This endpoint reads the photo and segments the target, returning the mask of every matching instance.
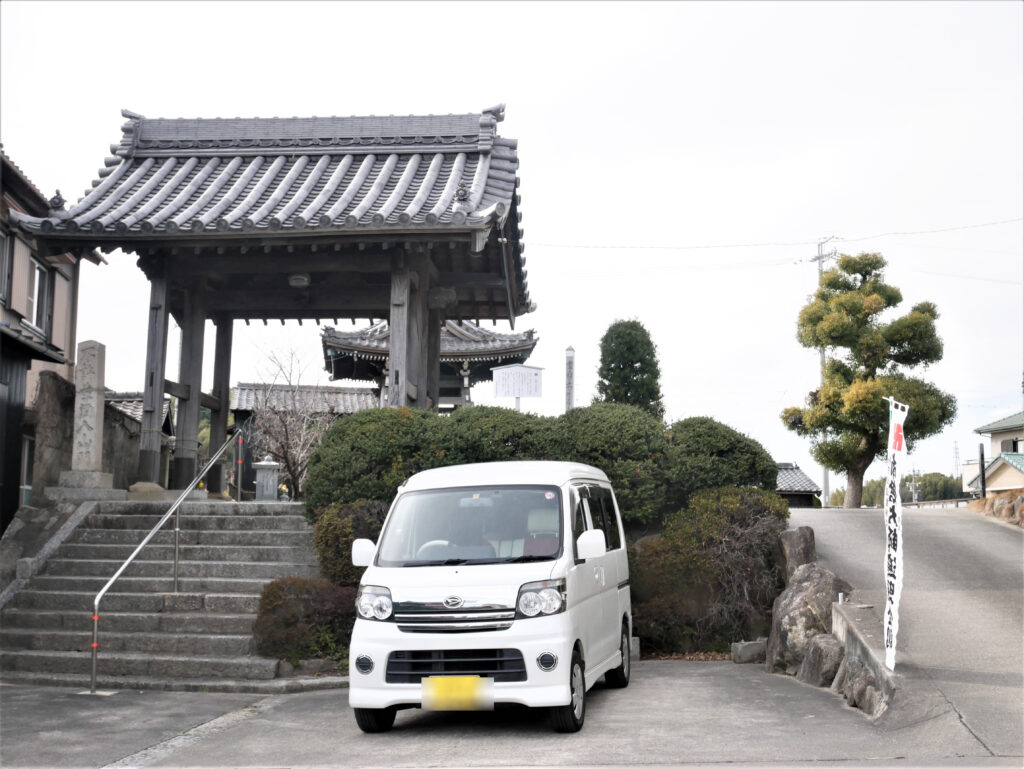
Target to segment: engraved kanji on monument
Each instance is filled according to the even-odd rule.
[[[88,340],[79,344],[75,372],[75,390],[74,429],[72,443],[72,469],[61,473],[60,486],[75,488],[110,489],[114,483],[112,474],[102,472],[105,356],[105,346],[97,341]]]

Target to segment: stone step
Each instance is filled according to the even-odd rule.
[[[259,595],[267,580],[223,577],[179,577],[178,583],[179,591],[190,593],[203,593],[210,592],[244,594],[248,593]],[[97,593],[105,586],[110,578],[105,576],[51,576],[43,574],[33,578],[31,584],[36,590],[61,592],[82,591]],[[173,579],[170,575],[166,577],[120,577],[115,584],[120,591],[126,593],[171,593],[174,589]]]
[[[277,672],[278,660],[253,656],[198,656],[128,652],[105,652],[98,654],[97,668],[98,674],[112,676],[133,676],[187,678],[273,679]],[[91,652],[15,650],[0,650],[0,669],[23,672],[70,674],[89,674],[91,670]]]
[[[101,612],[179,612],[256,613],[258,609],[259,594],[217,593],[182,593],[176,594],[108,592],[101,601]],[[15,594],[8,606],[12,608],[80,612],[92,616],[97,591],[67,590],[62,592],[34,589],[24,589]]]
[[[218,531],[214,530],[182,530],[179,535],[179,546],[191,545],[200,546],[263,546],[312,547],[312,531],[286,530]],[[71,537],[71,544],[112,544],[129,545],[133,548],[140,544],[149,532],[135,529],[92,529],[77,529]],[[174,530],[161,530],[155,534],[147,546],[174,545]]]
[[[252,531],[259,530],[311,531],[311,527],[303,516],[296,515],[268,516],[256,518],[216,515],[200,516],[182,515],[179,527],[184,530]],[[94,514],[85,517],[80,528],[123,529],[135,529],[148,533],[160,520],[162,516]],[[175,519],[171,518],[163,525],[166,530],[173,531]]]
[[[249,517],[262,517],[286,515],[304,515],[305,507],[304,503],[246,503],[211,501],[185,501],[180,508],[182,515],[233,515]],[[98,512],[104,514],[129,515],[148,515],[163,516],[170,508],[173,500],[152,502],[128,501],[103,501],[98,506]]]
[[[234,561],[257,562],[283,562],[313,564],[317,562],[315,552],[311,547],[263,545],[202,545],[182,544],[179,548],[179,558],[188,561]],[[61,545],[53,557],[92,560],[103,559],[124,562],[132,553],[138,544],[92,544],[73,543]],[[152,561],[171,561],[174,556],[174,544],[155,544],[151,541],[139,556]]]
[[[250,635],[256,615],[249,613],[173,612],[106,612],[106,598],[103,599],[101,619],[101,627],[104,632],[150,633],[155,632],[178,633],[239,634]],[[25,609],[5,609],[2,616],[4,629],[53,630],[91,631],[91,613]]]
[[[173,691],[224,693],[254,693],[277,694],[342,688],[348,685],[348,675],[320,675],[316,677],[311,676],[253,680],[217,678],[219,679],[121,676],[97,675],[97,691],[121,689],[149,689]],[[3,683],[45,686],[58,686],[73,687],[88,690],[90,683],[90,676],[86,674],[46,673],[15,671],[1,671],[0,678]]]
[[[317,577],[320,573],[319,566],[311,564],[229,561],[202,561],[180,560],[178,564],[179,585],[181,578],[239,578],[268,581],[290,576],[305,577]],[[121,566],[121,561],[103,560],[85,560],[57,558],[49,560],[43,572],[43,576],[103,577],[109,579]],[[162,560],[158,561],[137,559],[128,566],[119,579],[173,577],[173,561]]]
[[[118,652],[147,653],[199,656],[218,656],[231,657],[248,655],[252,650],[252,636],[247,634],[163,633],[130,633],[113,631],[104,624],[102,617],[99,628],[99,649],[102,654]],[[87,652],[91,650],[92,634],[90,621],[88,630],[84,627],[78,631],[58,630],[14,629],[6,628],[0,631],[0,647],[9,650],[22,650]]]

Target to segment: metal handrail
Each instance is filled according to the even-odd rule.
[[[235,439],[233,433],[214,454],[186,488],[181,493],[165,514],[99,592],[94,599],[92,646],[91,693],[96,693],[97,671],[99,607],[100,601],[114,583],[161,528],[175,514],[175,529],[173,571],[173,592],[178,594],[178,573],[180,530],[180,510],[181,504],[218,459],[222,456]]]

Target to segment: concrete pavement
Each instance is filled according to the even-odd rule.
[[[624,691],[595,686],[588,698],[587,722],[578,735],[552,733],[542,713],[521,709],[472,714],[401,711],[391,733],[364,736],[355,726],[344,690],[268,696],[125,690],[107,697],[79,695],[72,689],[0,685],[0,762],[5,767],[287,767],[533,766],[740,765],[898,765],[1020,766],[1020,756],[992,756],[959,723],[950,711],[896,728],[881,727],[825,689],[812,688],[785,676],[767,674],[761,666],[718,663],[644,661],[635,665],[633,682]]]

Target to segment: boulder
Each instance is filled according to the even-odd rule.
[[[1008,513],[1012,513],[1012,505],[1011,500],[1004,498],[999,498],[994,501],[992,511],[993,516],[1000,519],[1005,519],[1009,517]]]
[[[731,644],[731,656],[734,663],[742,664],[764,662],[766,657],[766,645],[767,639],[762,637],[754,641],[735,642]]]
[[[856,658],[846,657],[831,687],[832,691],[842,695],[850,706],[858,708],[873,718],[880,714],[887,704],[883,691],[869,669],[861,660]]]
[[[842,662],[845,651],[843,643],[831,633],[822,633],[810,639],[803,661],[797,675],[797,679],[814,686],[823,687],[831,685]]]
[[[1024,518],[1024,495],[1019,495],[1014,499],[1013,510],[1013,515],[1010,520],[1011,522],[1020,524],[1022,518]]]
[[[813,528],[806,526],[802,526],[797,528],[784,531],[780,536],[780,540],[786,572],[786,582],[789,583],[795,570],[800,566],[807,563],[812,563],[816,561],[816,551]]]
[[[766,649],[766,666],[769,672],[791,668],[796,671],[802,663],[811,638],[822,633],[832,633],[832,604],[837,600],[839,592],[850,593],[851,586],[832,572],[814,563],[800,565],[794,572],[788,586],[776,599],[773,606],[772,626]]]

